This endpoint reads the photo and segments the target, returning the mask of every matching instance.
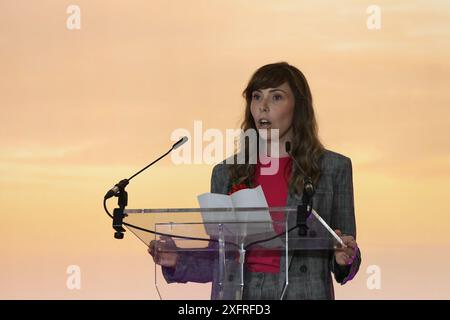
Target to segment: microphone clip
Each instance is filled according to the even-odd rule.
[[[124,212],[125,208],[128,203],[128,194],[125,189],[129,182],[129,179],[123,179],[112,188],[107,194],[105,198],[111,193],[112,194],[110,197],[114,196],[118,197],[118,208],[115,208],[113,212],[113,222],[112,224],[115,231],[114,238],[119,239],[124,239],[124,232],[126,231],[123,227],[123,218],[127,216]]]
[[[308,231],[307,220],[309,216],[310,216],[312,212],[313,196],[315,192],[315,189],[313,185],[310,177],[304,177],[304,185],[302,197],[302,204],[297,206],[297,219],[298,235],[302,237],[307,236]]]

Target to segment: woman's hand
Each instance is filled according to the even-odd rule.
[[[166,267],[175,267],[177,263],[178,259],[178,255],[175,250],[177,247],[175,243],[172,238],[164,236],[160,238],[163,239],[158,241],[154,240],[150,242],[148,251],[150,255],[152,255],[154,262],[159,265]]]
[[[346,246],[347,247],[340,247],[335,249],[335,259],[338,265],[344,266],[351,265],[353,262],[356,256],[356,254],[358,250],[358,246],[353,236],[346,235],[342,235],[342,232],[339,230],[335,230],[336,234],[340,237]]]

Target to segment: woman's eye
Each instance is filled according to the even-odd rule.
[[[254,100],[258,100],[260,96],[258,95],[260,94],[253,94],[252,99]]]
[[[273,98],[274,100],[278,100],[277,101],[282,99],[282,96],[278,94],[276,95],[274,95]]]

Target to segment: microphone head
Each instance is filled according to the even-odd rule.
[[[186,136],[183,137],[172,146],[173,151],[174,150],[178,148],[184,144],[184,143],[188,141],[188,137]]]
[[[315,191],[312,181],[310,177],[305,177],[303,180],[304,186],[304,190],[306,194],[306,195],[310,196],[310,197],[314,195]]]
[[[291,145],[290,141],[286,141],[285,146],[286,152],[289,154],[291,150]]]

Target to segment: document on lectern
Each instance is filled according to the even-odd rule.
[[[202,216],[205,227],[208,234],[215,236],[217,232],[216,224],[223,223],[223,229],[227,236],[239,235],[246,239],[245,243],[263,237],[271,238],[275,235],[271,216],[268,209],[264,209],[259,211],[246,211],[202,212]],[[247,208],[254,207],[269,208],[261,186],[254,188],[242,189],[230,195],[211,193],[205,193],[197,196],[200,208]]]

